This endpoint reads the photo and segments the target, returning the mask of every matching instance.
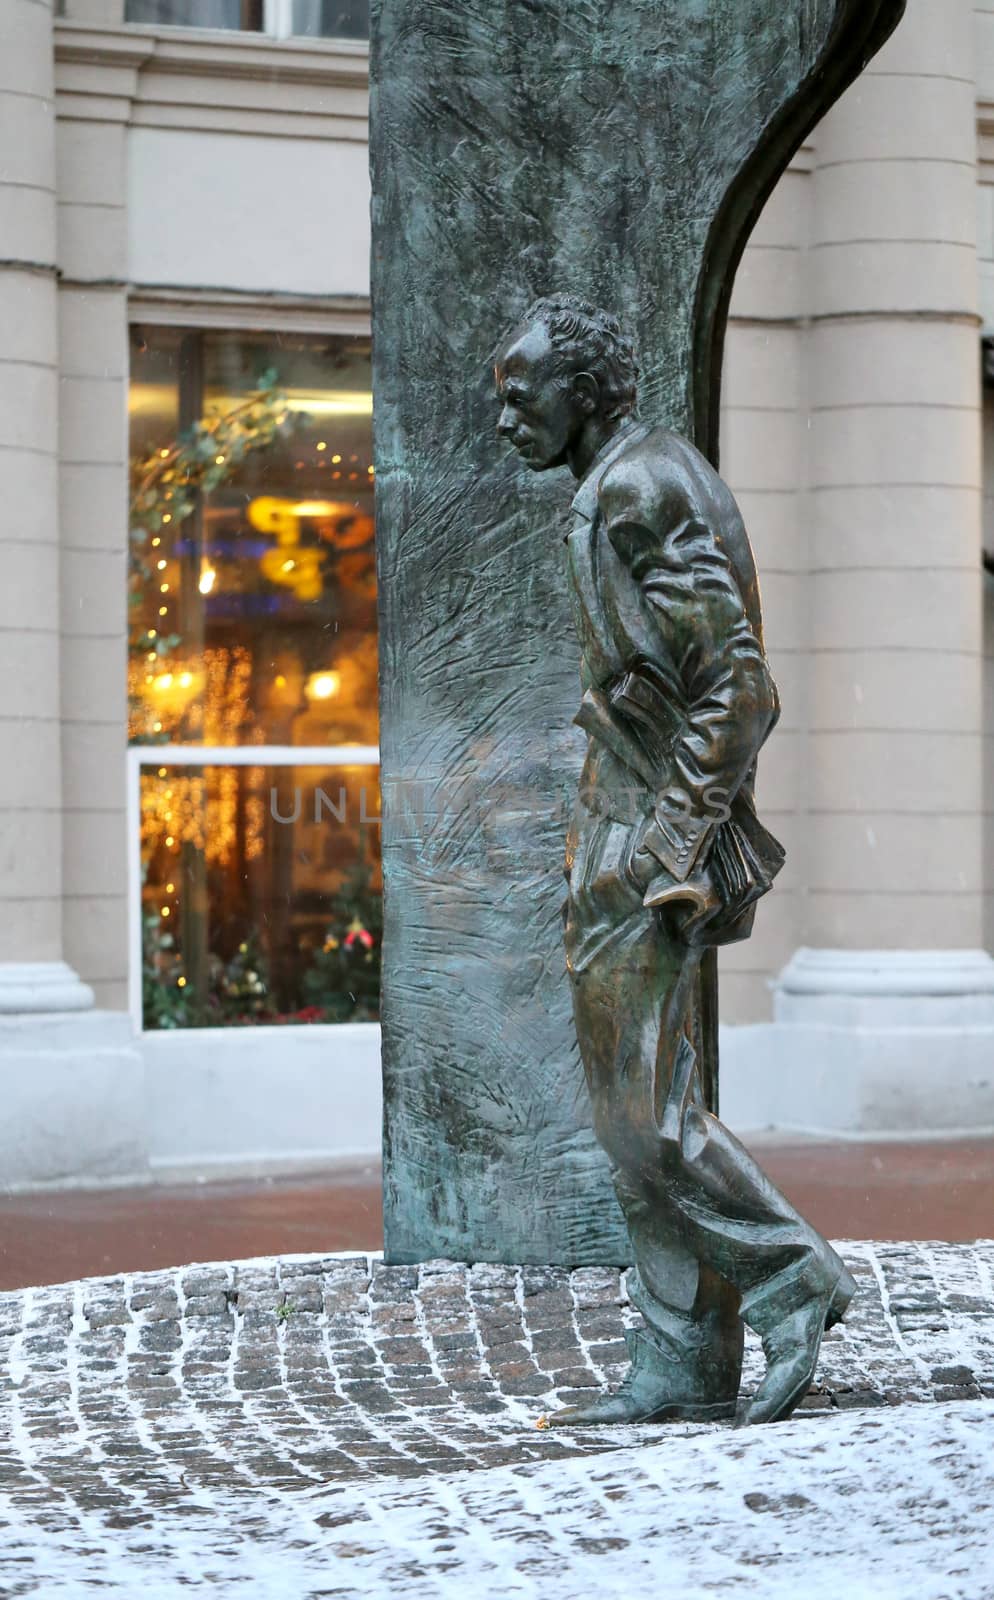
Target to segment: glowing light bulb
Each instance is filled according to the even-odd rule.
[[[205,596],[211,593],[215,585],[217,575],[216,570],[205,561],[202,566],[198,583],[199,592]]]
[[[308,698],[323,700],[331,698],[339,692],[341,679],[339,671],[328,671],[311,674],[307,681],[305,692]]]

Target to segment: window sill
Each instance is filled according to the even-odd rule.
[[[59,65],[133,68],[191,75],[299,83],[303,80],[316,86],[364,88],[368,84],[369,42],[349,39],[279,38],[264,34],[135,24],[111,25],[60,19],[55,22],[55,59]]]

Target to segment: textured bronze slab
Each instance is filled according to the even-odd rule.
[[[584,743],[572,720],[577,704],[577,659],[562,574],[563,486],[551,481],[520,503],[515,467],[493,446],[492,345],[509,321],[549,286],[563,284],[614,310],[636,334],[642,366],[642,415],[691,436],[714,459],[722,335],[734,269],[754,218],[800,140],[896,24],[902,0],[418,0],[381,0],[374,8],[372,58],[374,397],[381,616],[381,686],[386,904],[384,984],[385,1219],[387,1259],[404,1262],[429,1256],[576,1263],[626,1259],[623,1223],[591,1131],[561,955],[562,835]]]

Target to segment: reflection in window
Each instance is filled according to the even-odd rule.
[[[138,476],[162,455],[165,475],[153,481],[151,526],[136,550],[143,564],[132,580],[131,739],[143,743],[322,745],[377,742],[376,609],[369,341],[226,333],[188,333],[166,328],[134,330],[130,405],[132,457]],[[224,425],[244,414],[265,375],[276,373],[275,401],[262,401],[262,416],[275,403],[277,433],[260,448],[236,433],[228,461],[204,442],[217,483],[182,521],[174,514],[189,468],[172,474],[171,453],[199,425]]]
[[[377,1020],[379,1012],[380,939],[382,931],[378,769],[374,767],[167,766],[143,768],[141,778],[143,978],[144,1027],[165,1028]]]
[[[369,340],[143,328],[133,330],[130,404],[133,481],[129,720],[132,744],[320,747],[375,746],[378,740],[376,603]],[[220,969],[245,958],[264,986],[267,1019],[306,1009],[304,977],[312,965],[314,928],[302,924],[300,894],[326,896],[318,920],[330,912],[333,881],[320,888],[323,870],[337,877],[363,863],[362,903],[380,893],[372,842],[340,824],[332,862],[325,839],[306,889],[287,865],[306,820],[286,825],[268,821],[271,788],[280,796],[294,769],[282,766],[263,781],[262,768],[206,765],[201,769],[142,769],[146,1026],[171,1025],[153,995],[157,982],[171,992],[185,1026],[246,1019],[219,1002]],[[313,999],[325,1020],[376,1012],[352,985],[341,990],[340,1004]],[[369,968],[376,983],[380,935],[363,925],[374,940]],[[366,798],[354,813],[378,815]],[[344,982],[346,962],[328,965]]]
[[[153,25],[154,24],[192,28],[262,31],[264,25],[263,0],[125,0],[125,22]]]
[[[292,29],[294,35],[364,39],[369,38],[369,0],[293,0]]]

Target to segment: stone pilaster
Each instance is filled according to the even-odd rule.
[[[805,943],[815,947],[930,949],[975,947],[982,942],[982,605],[976,162],[972,13],[968,0],[918,1],[886,48],[818,131],[811,247],[811,687],[809,757],[809,877]]]
[[[804,783],[806,768],[809,527],[806,506],[807,455],[806,266],[810,227],[812,149],[805,145],[779,183],[751,237],[736,279],[726,343],[722,397],[722,470],[739,502],[756,556],[764,609],[766,648],[781,697],[781,718],[758,763],[757,799],[764,821],[787,848],[787,862],[772,893],[759,906],[753,937],[720,952],[720,1008],[723,1021],[740,1025],[770,1018],[769,977],[784,965],[803,938],[805,868]]]
[[[107,1175],[138,1170],[144,1161],[142,1070],[127,1016],[92,1011],[94,994],[63,959],[64,821],[75,802],[75,776],[65,789],[61,721],[65,706],[62,605],[65,576],[60,567],[59,460],[72,435],[60,405],[60,348],[57,299],[57,167],[52,15],[47,0],[0,0],[0,146],[4,153],[0,192],[0,470],[4,516],[0,521],[4,582],[0,590],[0,962],[0,1087],[6,1109],[0,1164],[0,1184],[63,1179],[82,1170]]]
[[[61,849],[62,809],[60,734],[58,512],[58,362],[56,302],[56,181],[52,27],[51,6],[38,0],[0,0],[0,127],[4,157],[0,178],[0,465],[5,513],[0,523],[4,580],[0,593],[0,823],[0,1011],[75,1008],[93,1003],[91,994],[62,963]]]

